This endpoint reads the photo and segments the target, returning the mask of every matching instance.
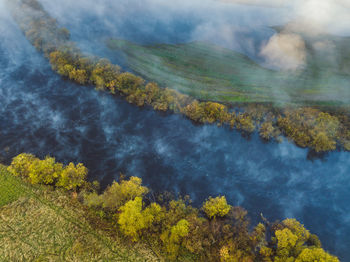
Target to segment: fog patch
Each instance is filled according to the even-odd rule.
[[[295,34],[288,34],[282,33],[280,34],[276,34],[270,38],[266,45],[263,46],[260,54],[264,57],[266,61],[266,65],[269,67],[276,68],[284,70],[295,70],[300,69],[304,67],[306,62],[306,52],[305,43],[299,35]]]
[[[219,1],[229,3],[239,4],[248,5],[262,6],[273,7],[283,7],[287,5],[289,1],[287,0],[216,0]]]

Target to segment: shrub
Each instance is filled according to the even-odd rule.
[[[216,216],[222,217],[228,214],[231,208],[231,206],[227,204],[227,202],[225,196],[221,196],[223,197],[219,197],[213,198],[209,197],[209,199],[204,203],[203,208],[203,209],[206,214],[210,219],[214,218],[218,217]]]
[[[123,205],[128,201],[133,200],[137,197],[143,197],[149,191],[147,187],[142,186],[142,179],[137,177],[130,177],[130,180],[123,180],[119,183],[114,181],[113,184],[107,188],[101,196],[101,202],[104,208],[107,208],[115,211],[116,210]]]
[[[132,238],[133,241],[137,241],[140,238],[142,230],[149,228],[157,215],[161,211],[161,207],[158,204],[154,203],[150,206],[143,210],[142,205],[143,205],[141,197],[137,197],[133,200],[129,201],[119,209],[120,212],[118,220],[120,227],[124,234]]]
[[[63,187],[66,189],[71,190],[75,190],[76,188],[81,186],[85,180],[86,177],[88,172],[87,168],[82,164],[80,163],[75,166],[74,163],[69,163],[69,165],[65,167],[62,171],[56,184],[56,186]]]
[[[58,179],[61,174],[63,165],[55,162],[55,158],[49,157],[47,157],[43,160],[37,159],[33,160],[31,165],[29,167],[29,179],[32,184],[49,184],[51,185],[56,183]]]
[[[85,180],[88,171],[86,167],[81,163],[76,166],[72,163],[65,167],[60,163],[55,162],[55,158],[47,156],[43,161],[33,155],[24,153],[13,158],[12,162],[8,168],[8,171],[17,176],[27,177],[32,184],[41,184],[54,185],[58,187],[63,187],[69,190],[75,189],[83,184]]]
[[[11,165],[8,167],[8,171],[15,175],[16,176],[28,177],[29,175],[29,168],[33,161],[36,159],[34,155],[25,153],[23,153],[13,158]]]

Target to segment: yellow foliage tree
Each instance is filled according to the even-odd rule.
[[[266,237],[266,227],[261,223],[259,223],[254,229],[252,233],[250,238],[252,242],[253,242],[255,246],[260,247],[261,247],[267,244]]]
[[[236,119],[236,127],[239,129],[248,133],[252,133],[255,129],[255,126],[253,121],[251,117],[252,116],[250,116],[246,114],[239,114]]]
[[[292,231],[298,238],[298,241],[303,243],[301,244],[303,244],[309,239],[311,234],[310,233],[300,222],[295,219],[288,218],[284,220],[283,220],[282,224]]]
[[[181,220],[177,222],[177,224],[171,227],[170,230],[167,230],[162,233],[161,238],[165,246],[167,252],[170,256],[171,259],[175,259],[177,257],[179,249],[181,245],[181,241],[182,241],[184,237],[188,236],[189,232],[189,222],[185,219],[181,219]]]
[[[121,73],[117,78],[117,89],[126,95],[128,95],[134,92],[135,90],[143,85],[145,81],[141,78],[134,75],[128,72],[124,73]]]
[[[119,66],[113,65],[109,60],[105,59],[100,59],[94,66],[91,73],[90,79],[93,84],[95,84],[96,88],[102,90],[106,87],[110,88],[115,87],[113,81],[115,81],[120,73],[120,69]]]
[[[262,124],[260,129],[259,132],[260,135],[263,139],[268,140],[269,140],[274,137],[274,134],[275,130],[274,126],[273,126],[271,121],[267,121]]]
[[[263,261],[266,262],[272,262],[273,250],[270,248],[266,246],[262,246],[264,247],[261,247],[259,253],[261,256]]]
[[[299,222],[295,219],[285,219],[280,225],[284,227],[283,229],[276,230],[275,233],[277,243],[277,247],[274,262],[281,262],[288,261],[295,262],[328,261],[338,261],[337,258],[330,255],[321,248],[320,247],[320,243],[317,236],[313,235]],[[265,260],[268,261],[269,257],[265,256]],[[260,252],[263,256],[265,255]]]
[[[146,102],[150,105],[155,101],[157,100],[160,94],[160,89],[156,83],[148,83],[145,88],[146,96]]]
[[[275,233],[277,241],[277,256],[275,259],[276,262],[294,261],[294,259],[292,256],[294,247],[296,246],[298,239],[298,237],[294,234],[293,234],[291,230],[287,228],[286,228],[282,230],[277,230]]]
[[[218,197],[214,198],[210,197],[209,198],[205,203],[204,202],[203,209],[206,214],[210,219],[218,217],[222,217],[228,214],[231,208],[231,206],[227,204],[227,202],[225,196],[221,196],[223,197]]]
[[[210,123],[217,122],[215,121],[225,122],[227,113],[227,107],[222,104],[217,103],[213,102],[206,102],[204,105],[204,111],[205,113],[204,118],[206,122]]]
[[[305,248],[296,259],[295,262],[316,262],[314,261],[321,262],[339,262],[339,259],[336,257],[331,255],[326,252],[321,248]]]
[[[63,187],[69,190],[72,189],[76,189],[76,187],[81,186],[85,180],[88,170],[82,165],[84,164],[79,164],[76,166],[72,163],[65,167],[60,163],[56,163],[55,158],[47,156],[43,161],[33,155],[24,153],[19,155],[14,158],[11,164],[8,168],[10,172],[17,176],[22,176],[27,177],[32,184],[47,184],[54,185],[58,187]]]
[[[70,190],[74,190],[78,187],[82,185],[85,180],[86,176],[88,172],[87,168],[82,164],[80,163],[75,166],[74,163],[69,163],[69,165],[64,168],[60,175],[57,184],[56,182],[56,186],[64,187],[66,189]]]
[[[142,185],[142,179],[137,177],[130,177],[130,180],[123,180],[119,183],[115,182],[105,190],[101,197],[101,202],[103,203],[103,207],[111,209],[117,209],[128,201],[133,200],[137,197],[141,197],[148,193],[148,188],[143,186]]]
[[[184,111],[185,115],[192,120],[198,122],[202,122],[202,118],[204,114],[204,109],[201,103],[200,103],[196,100],[193,101],[193,102],[185,107],[183,111]]]
[[[32,184],[54,184],[58,179],[62,171],[63,165],[55,162],[55,158],[51,157],[46,157],[44,160],[36,159],[32,162],[29,168],[29,172],[28,176]]]
[[[323,152],[333,150],[337,149],[336,148],[336,141],[332,140],[331,138],[327,136],[326,132],[321,131],[315,134],[315,136],[314,141],[313,139],[312,145],[316,152]]]
[[[13,158],[12,162],[11,163],[7,169],[10,172],[16,176],[28,177],[29,175],[29,168],[33,161],[36,159],[34,155],[26,153],[22,153]]]
[[[66,65],[58,65],[58,73],[61,75],[68,77],[70,74],[74,69],[74,67],[73,66],[69,64],[64,64]]]
[[[129,201],[119,209],[120,213],[118,219],[118,223],[120,227],[124,234],[132,238],[133,241],[137,241],[140,237],[143,230],[149,228],[157,216],[157,214],[161,212],[161,208],[158,204],[154,203],[148,207],[143,211],[142,204],[142,197],[137,197],[133,200]]]
[[[86,70],[82,69],[77,69],[73,68],[69,73],[69,78],[82,85],[86,83],[87,83],[88,78]]]

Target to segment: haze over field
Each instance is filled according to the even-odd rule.
[[[295,69],[303,63],[303,44],[295,33],[302,32],[308,35],[325,33],[345,36],[350,35],[350,9],[348,1],[316,0],[299,1],[277,0],[264,1],[254,0],[208,0],[178,1],[174,2],[155,0],[140,1],[134,0],[125,2],[104,0],[94,1],[60,1],[59,5],[52,1],[44,0],[44,4],[53,15],[66,24],[75,25],[81,25],[84,19],[88,18],[96,23],[96,27],[103,28],[110,36],[116,36],[142,42],[187,42],[197,40],[205,40],[246,53],[272,66],[279,66],[283,69]],[[83,25],[75,29],[81,38],[89,39],[89,34],[96,30]],[[277,35],[267,27],[277,25],[285,25],[281,35]],[[273,49],[280,57],[272,56]]]
[[[154,81],[162,86],[174,89],[202,100],[236,103],[243,102],[265,102],[283,106],[292,104],[305,105],[325,105],[334,107],[345,106],[350,102],[349,84],[350,80],[350,38],[323,35],[316,40],[299,37],[308,47],[304,54],[305,58],[303,70],[293,71],[278,71],[269,69],[257,64],[249,58],[237,52],[214,45],[202,42],[195,42],[184,44],[168,44],[140,45],[120,39],[111,39],[106,42],[107,46],[112,50],[122,54],[128,66],[139,75],[150,81]],[[324,49],[321,41],[327,41],[334,46],[332,55],[328,54]],[[273,49],[263,50],[271,53],[278,60],[278,54]],[[336,65],[334,58],[339,58]],[[283,40],[279,39],[276,44]]]
[[[211,43],[243,53],[265,67],[277,70],[297,72],[303,71],[307,66],[309,55],[308,50],[317,50],[318,56],[325,59],[327,67],[323,68],[324,76],[321,81],[328,86],[338,86],[330,98],[338,96],[342,102],[347,102],[350,92],[343,88],[339,91],[339,86],[345,86],[347,80],[341,79],[337,80],[333,78],[327,79],[327,70],[331,71],[335,68],[343,68],[342,72],[350,73],[350,49],[341,52],[337,49],[340,45],[334,44],[334,36],[350,36],[350,29],[349,7],[346,1],[330,1],[326,0],[318,1],[218,1],[213,0],[197,1],[180,1],[174,2],[154,0],[141,1],[135,0],[125,2],[116,1],[100,0],[96,3],[92,1],[63,1],[58,5],[51,1],[43,0],[44,7],[62,24],[68,27],[72,32],[73,40],[77,42],[81,48],[87,52],[109,58],[114,62],[128,68],[128,63],[122,59],[120,55],[111,53],[105,46],[106,39],[113,38],[120,38],[143,44],[166,43],[172,44],[199,41],[203,41]],[[272,83],[275,94],[273,97],[281,97],[282,92],[285,96],[283,100],[287,101],[291,100],[287,92]],[[278,32],[274,30],[272,26],[279,26]],[[302,82],[305,76],[301,74],[300,78]],[[345,68],[343,58],[347,58]]]

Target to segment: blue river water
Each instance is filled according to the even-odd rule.
[[[92,87],[78,86],[62,79],[51,71],[49,64],[27,41],[10,18],[7,18],[7,28],[0,28],[0,101],[0,156],[2,161],[9,163],[12,157],[21,152],[29,152],[41,157],[50,154],[66,164],[70,161],[85,163],[90,170],[89,178],[99,180],[103,185],[107,185],[117,178],[120,172],[141,177],[144,183],[155,191],[167,190],[190,195],[197,206],[208,196],[225,195],[231,205],[240,205],[248,210],[253,223],[259,222],[260,212],[271,221],[291,217],[297,218],[312,232],[321,238],[324,248],[340,257],[344,261],[350,261],[350,189],[350,164],[349,153],[341,152],[333,152],[320,159],[308,159],[308,151],[297,147],[288,141],[280,143],[264,143],[255,135],[248,139],[242,137],[238,132],[212,125],[196,125],[179,115],[171,115],[158,113],[146,108],[138,108],[120,99],[102,92],[95,91]]]

